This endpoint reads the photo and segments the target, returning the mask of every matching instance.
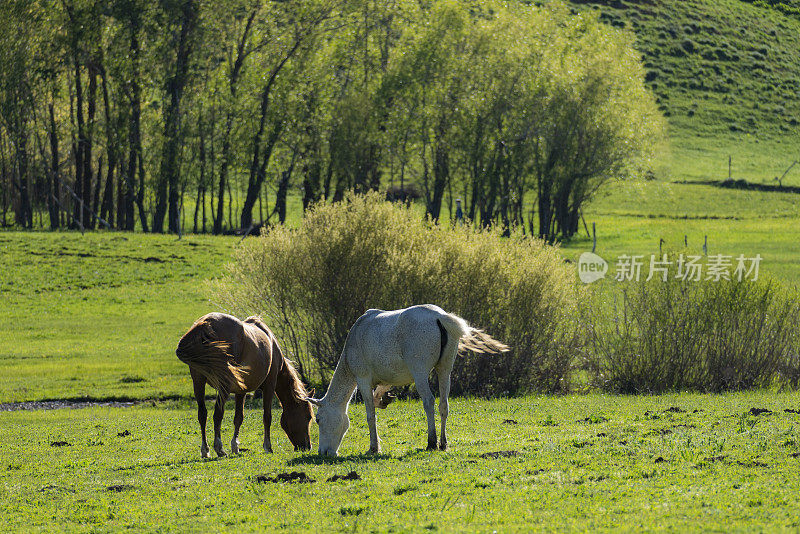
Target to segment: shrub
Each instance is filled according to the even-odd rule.
[[[800,315],[799,305],[774,283],[745,281],[687,282],[671,279],[659,281],[643,282],[624,289],[621,296],[611,302],[600,297],[592,310],[588,359],[597,385],[606,390],[624,393],[682,390],[719,391],[769,386],[777,379],[790,383],[798,382],[797,326]]]
[[[276,228],[239,246],[225,276],[211,285],[215,299],[234,314],[261,313],[300,364],[305,380],[326,379],[336,364],[351,324],[369,308],[393,309],[430,302],[463,317],[513,347],[508,354],[488,356],[469,355],[459,359],[454,369],[452,393],[485,395],[510,394],[531,390],[554,392],[568,387],[571,365],[581,339],[577,318],[577,290],[573,271],[562,260],[556,249],[538,240],[517,235],[503,239],[497,231],[480,231],[468,227],[444,228],[425,221],[409,209],[383,202],[377,194],[350,196],[342,203],[316,205],[309,211],[300,229]]]

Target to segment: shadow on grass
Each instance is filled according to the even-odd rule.
[[[432,450],[428,450],[424,448],[415,448],[417,449],[408,450],[398,456],[394,456],[386,453],[376,454],[365,453],[361,454],[353,454],[334,457],[322,456],[315,454],[307,454],[290,460],[286,463],[291,466],[298,465],[330,465],[349,462],[362,463],[370,463],[385,460],[394,459],[401,460],[433,454],[441,454],[443,451]]]
[[[385,454],[368,454],[355,454],[333,457],[325,456],[321,456],[317,454],[308,454],[291,459],[286,463],[290,466],[303,465],[332,465],[349,462],[356,463],[370,463],[385,460],[394,459],[391,455]]]

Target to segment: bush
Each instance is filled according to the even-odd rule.
[[[661,392],[668,390],[695,390],[715,392],[769,386],[777,379],[795,385],[799,378],[796,330],[800,313],[796,301],[790,298],[775,283],[746,281],[684,282],[673,279],[639,283],[625,289],[621,297],[611,302],[600,300],[592,312],[588,358],[597,385],[606,390],[623,393]]]
[[[409,209],[384,202],[376,193],[361,197],[352,195],[339,204],[318,204],[309,211],[300,229],[276,228],[240,246],[224,277],[211,285],[215,300],[239,315],[261,313],[300,365],[305,379],[326,381],[338,360],[351,324],[369,308],[394,309],[430,302],[462,317],[513,347],[511,353],[488,356],[469,355],[455,363],[452,394],[500,395],[532,390],[550,392],[563,390],[568,386],[571,366],[581,340],[577,309],[578,297],[574,273],[562,260],[557,251],[540,240],[518,236],[503,239],[497,231],[480,231],[468,227],[446,228],[424,221]]]

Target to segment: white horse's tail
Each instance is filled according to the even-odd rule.
[[[463,351],[467,350],[478,353],[482,353],[495,354],[509,351],[510,347],[503,343],[493,338],[484,331],[472,327],[462,318],[453,314],[448,314],[437,318],[441,325],[447,332],[449,337],[447,345],[449,346],[452,340],[457,340],[457,347],[458,351]]]

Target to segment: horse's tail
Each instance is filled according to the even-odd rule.
[[[488,334],[482,330],[471,327],[463,318],[453,314],[447,314],[438,318],[438,322],[444,338],[446,333],[448,339],[443,341],[442,353],[452,350],[451,346],[456,344],[458,352],[467,350],[478,353],[482,353],[495,354],[509,351],[510,347],[503,343],[493,338]]]
[[[229,352],[230,344],[217,338],[209,321],[201,320],[193,325],[191,329],[182,337],[176,350],[177,357],[191,368],[201,373],[222,398],[226,398],[234,388],[244,389],[244,370]]]

